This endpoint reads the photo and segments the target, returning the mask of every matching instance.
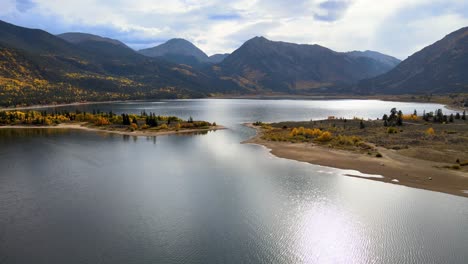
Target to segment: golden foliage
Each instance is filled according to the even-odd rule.
[[[435,130],[431,127],[426,130],[426,134],[431,136],[435,135]]]
[[[420,119],[417,115],[412,114],[410,115],[402,115],[402,119],[406,121],[416,121]]]

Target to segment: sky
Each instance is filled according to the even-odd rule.
[[[468,0],[292,0],[286,1],[272,0],[98,0],[0,0],[0,20],[26,27],[42,29],[54,34],[69,32],[84,32],[117,39],[136,49],[151,47],[162,43],[172,38],[184,38],[190,41],[210,55],[217,53],[230,53],[252,37],[263,36],[271,40],[308,44],[317,44],[339,51],[364,50],[374,50],[403,59],[426,46],[442,38],[451,32],[468,25]]]

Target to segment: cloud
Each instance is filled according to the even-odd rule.
[[[468,25],[468,2],[464,0],[379,0],[297,0],[293,2],[284,0],[241,0],[233,1],[211,0],[21,0],[0,0],[0,19],[23,26],[43,29],[55,34],[72,31],[85,32],[118,39],[136,49],[144,48],[161,43],[171,38],[177,37],[186,38],[209,54],[231,52],[247,40],[255,36],[263,36],[275,40],[322,45],[338,51],[359,50],[377,50],[403,59],[424,46],[428,45],[460,27]]]
[[[314,14],[314,18],[318,20],[327,21],[335,21],[341,18],[350,5],[350,1],[344,1],[328,0],[330,1],[326,1],[319,4],[319,8],[318,12]]]
[[[34,7],[36,5],[30,0],[16,0],[16,9],[20,12],[25,12],[30,9]]]
[[[210,15],[207,17],[211,20],[236,20],[241,18],[242,17],[238,14],[213,14],[215,15]]]

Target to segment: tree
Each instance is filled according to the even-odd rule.
[[[122,124],[125,125],[129,125],[131,124],[130,119],[128,115],[129,114],[122,114]]]
[[[449,122],[454,122],[454,116],[452,113],[449,118]]]
[[[461,117],[459,113],[457,112],[455,116],[455,119],[459,120]]]
[[[464,110],[462,116],[461,120],[462,118],[462,120],[466,120],[466,110]]]
[[[398,110],[397,122],[397,126],[402,126],[403,124],[403,120],[402,118],[403,114],[401,110],[399,112]]]
[[[443,120],[447,121],[445,115],[445,118],[444,117],[444,115],[442,109],[437,109],[434,114],[433,117],[433,122],[437,122],[441,123],[445,121]]]
[[[414,116],[417,116],[417,110],[415,109],[413,113]]]
[[[188,120],[188,123],[193,123],[193,119],[191,115]]]
[[[382,118],[385,122],[386,121],[388,120],[388,115],[386,114],[384,114]]]
[[[360,129],[364,129],[365,127],[365,126],[362,120],[360,122]]]

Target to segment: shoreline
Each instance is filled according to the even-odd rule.
[[[191,98],[194,99],[246,99],[269,100],[348,100],[346,99],[355,100],[379,100],[384,101],[424,103],[431,104],[431,103],[444,105],[445,108],[455,111],[462,111],[468,108],[448,104],[444,102],[419,100],[415,98],[409,98],[404,95],[399,96],[379,95],[360,96],[352,95],[297,95],[279,94],[263,95],[224,95],[199,98]],[[14,107],[0,107],[0,111],[26,110],[33,109],[42,109],[58,107],[90,105],[99,104],[121,103],[128,102],[144,102],[149,100],[127,100],[105,101],[98,101],[80,102],[56,104],[37,105]],[[151,101],[162,100],[168,100],[166,99],[155,99]]]
[[[131,131],[113,130],[109,130],[90,127],[83,126],[84,123],[77,123],[69,124],[64,123],[54,126],[24,126],[20,125],[6,126],[0,126],[0,129],[64,129],[79,130],[91,132],[97,132],[130,136],[160,136],[164,135],[187,134],[192,134],[200,132],[205,132],[228,129],[223,126],[216,126],[208,128],[200,129],[190,129],[182,130],[174,131],[176,130],[166,131]]]
[[[35,105],[28,106],[12,107],[4,107],[0,108],[0,111],[7,111],[22,110],[39,109],[52,108],[56,107],[75,106],[89,105],[100,104],[118,103],[127,102],[137,102],[141,100],[118,100],[116,101],[99,101],[81,102],[67,103],[55,104]]]
[[[311,143],[301,143],[279,142],[268,141],[261,138],[262,134],[261,128],[256,127],[251,124],[243,124],[256,130],[256,135],[252,138],[242,142],[242,144],[254,144],[264,146],[276,157],[305,162],[313,164],[341,169],[346,169],[355,170],[367,174],[381,175],[384,178],[362,177],[355,175],[346,174],[346,176],[388,183],[406,186],[414,188],[440,192],[464,197],[468,197],[468,175],[463,172],[446,169],[436,168],[434,166],[443,164],[404,156],[398,153],[394,150],[378,147],[378,151],[383,154],[382,158],[371,157],[361,154],[343,150],[331,149]]]

